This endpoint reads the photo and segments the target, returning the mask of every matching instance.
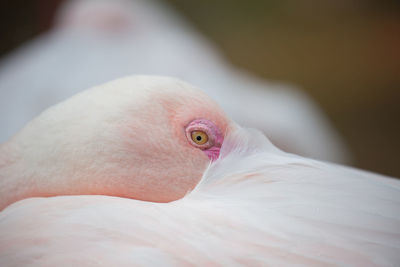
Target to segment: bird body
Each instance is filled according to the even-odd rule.
[[[257,131],[237,128],[226,135],[222,148],[220,158],[209,166],[195,189],[183,198],[169,203],[157,203],[107,196],[62,196],[47,198],[29,198],[13,204],[0,213],[0,266],[69,266],[73,264],[81,266],[161,266],[191,265],[200,266],[237,266],[241,265],[258,266],[296,265],[301,266],[396,266],[400,261],[400,182],[391,178],[346,167],[304,158],[283,152],[271,144],[268,139]]]
[[[400,184],[399,180],[347,167],[305,158],[278,150],[264,135],[254,130],[245,130],[230,120],[214,102],[202,92],[188,84],[173,78],[149,76],[132,76],[113,81],[87,90],[45,111],[0,148],[0,210],[0,266],[100,266],[221,265],[225,266],[246,265],[294,265],[311,266],[334,265],[373,266],[395,266],[400,260]]]

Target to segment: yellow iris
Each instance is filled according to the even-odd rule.
[[[191,133],[191,137],[194,142],[199,145],[201,145],[205,144],[208,140],[208,136],[205,132],[201,131],[194,131],[192,132]]]

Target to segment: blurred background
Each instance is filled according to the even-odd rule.
[[[207,0],[199,1],[167,0],[181,13],[204,35],[216,44],[231,63],[269,80],[285,81],[301,86],[323,110],[342,136],[352,155],[355,166],[388,175],[400,177],[400,1],[391,0],[306,0],[300,1],[278,0],[261,0],[247,1],[221,0],[217,1]],[[0,59],[19,46],[51,28],[55,13],[62,0],[0,0],[1,23]]]

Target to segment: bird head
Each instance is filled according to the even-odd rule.
[[[149,76],[132,76],[110,82],[82,92],[65,101],[46,110],[0,148],[0,209],[18,200],[30,197],[43,197],[63,195],[106,195],[158,202],[168,202],[181,198],[195,187],[210,162],[218,158],[224,136],[234,125],[224,114],[217,104],[199,90],[186,83],[173,78]]]

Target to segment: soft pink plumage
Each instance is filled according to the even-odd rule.
[[[277,266],[288,265],[311,266],[347,265],[354,266],[394,266],[400,262],[400,182],[394,179],[354,169],[308,159],[282,152],[272,145],[265,136],[257,132],[241,129],[230,122],[213,106],[205,113],[191,103],[183,103],[181,107],[193,116],[200,112],[200,117],[209,119],[221,127],[221,120],[229,125],[221,150],[220,158],[211,164],[194,190],[181,199],[167,203],[156,203],[109,196],[63,196],[25,199],[11,205],[0,213],[0,266],[150,266],[186,265],[199,266],[222,265]],[[142,85],[165,85],[169,107],[175,107],[182,100],[168,97],[175,91],[187,97],[192,94],[199,96],[189,85],[172,79],[149,77],[127,78],[110,84],[119,92]],[[168,154],[170,158],[180,157],[179,163],[194,160],[193,156],[208,159],[200,150],[179,150],[179,154]],[[113,102],[115,109],[126,110],[110,95],[89,94],[93,102],[98,103],[102,99]],[[175,136],[150,135],[168,142],[176,143],[185,132],[182,126]],[[159,102],[144,101],[147,117],[152,120],[159,109],[153,106]],[[187,171],[187,164],[176,164],[173,160],[168,162],[177,173]],[[98,134],[112,139],[104,145],[113,147],[121,141],[116,136]],[[80,129],[80,135],[92,134],[88,140],[98,141],[97,132]],[[166,159],[159,156],[156,150],[149,150],[155,161]],[[109,118],[107,113],[100,113],[97,122]],[[170,170],[155,168],[161,177]],[[69,137],[60,130],[60,142]],[[54,123],[61,116],[61,112],[54,112]],[[201,94],[202,104],[209,104],[207,98]],[[87,99],[87,92],[74,99]],[[64,116],[76,112],[66,108]],[[38,154],[45,162],[47,153]],[[89,150],[93,148],[90,144],[81,144]],[[193,121],[194,117],[186,117],[185,121]],[[65,162],[61,166],[68,165],[77,161]],[[136,164],[146,166],[146,162],[140,161]],[[70,134],[75,129],[63,129]],[[152,139],[140,139],[144,142],[152,142]],[[112,162],[113,153],[107,155]],[[86,124],[79,127],[96,127]],[[35,143],[35,138],[25,144]],[[69,108],[78,106],[67,103]],[[138,135],[126,135],[134,139]],[[35,174],[43,171],[40,167]],[[130,120],[121,118],[124,123]],[[125,87],[122,91],[116,87]],[[14,172],[24,171],[20,168]],[[171,189],[166,185],[165,190]]]
[[[196,185],[210,160],[202,149],[190,144],[186,135],[185,128],[196,119],[208,120],[218,131],[215,144],[208,148],[219,148],[221,144],[220,136],[224,136],[231,123],[218,106],[202,92],[183,82],[172,78],[145,76],[133,76],[114,81],[85,91],[47,110],[31,122],[9,141],[0,147],[0,210],[11,203],[27,197],[69,195],[100,194],[162,202],[174,200],[182,197]]]

